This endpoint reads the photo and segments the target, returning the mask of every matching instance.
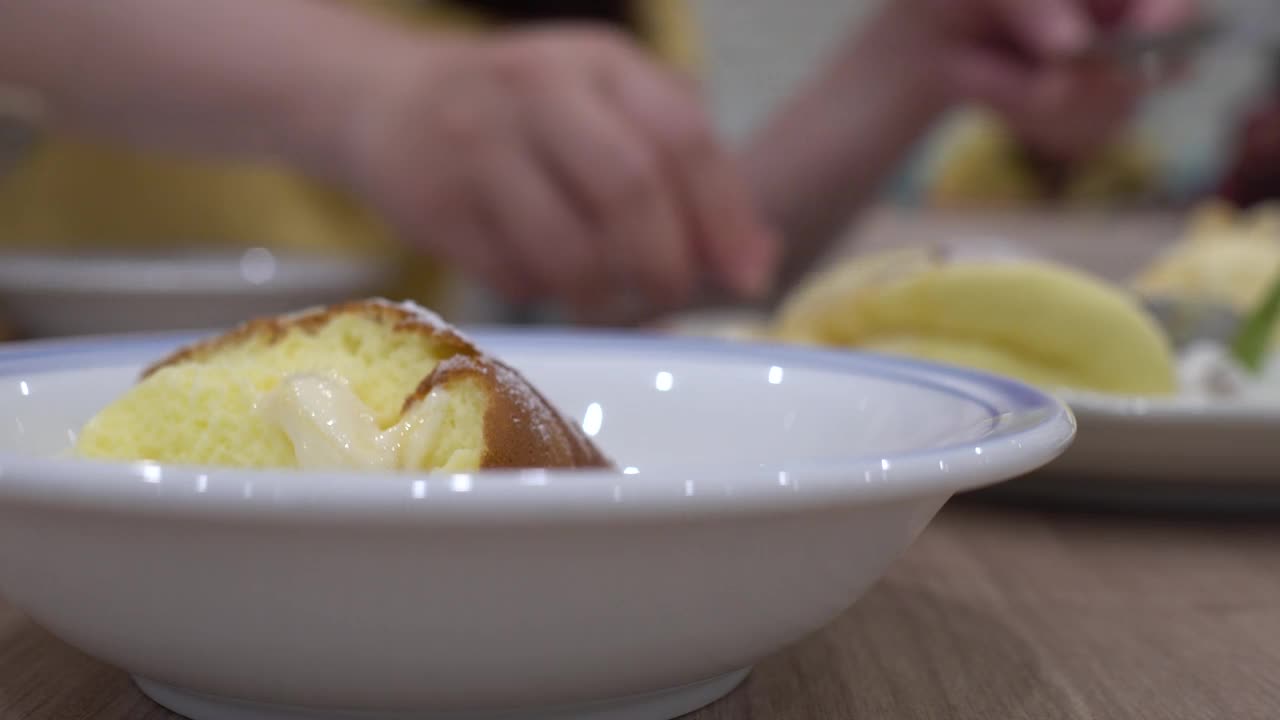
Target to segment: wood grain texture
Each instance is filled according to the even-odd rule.
[[[829,627],[761,663],[745,684],[725,699],[690,716],[696,720],[792,720],[828,718],[903,720],[1194,720],[1212,718],[1271,720],[1280,715],[1280,524],[1260,520],[1215,522],[1115,515],[1096,516],[1001,507],[963,499],[951,503],[883,581]],[[95,662],[52,637],[11,608],[0,603],[0,720],[147,720],[175,717],[144,698],[121,672]]]
[[[799,718],[803,717],[984,719],[989,718],[1275,718],[1280,708],[1280,529],[1265,523],[1219,525],[1122,517],[1054,516],[1021,511],[969,507],[968,503],[948,508],[883,582],[829,629],[761,665],[743,691],[703,714],[708,718]]]

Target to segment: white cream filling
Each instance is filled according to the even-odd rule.
[[[300,469],[405,469],[432,450],[438,439],[440,426],[448,400],[446,391],[436,387],[396,424],[384,430],[379,427],[373,413],[355,393],[346,380],[338,376],[305,373],[287,376],[274,390],[261,397],[257,409],[267,420],[280,428],[291,440]]]

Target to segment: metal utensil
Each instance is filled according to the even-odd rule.
[[[1222,21],[1204,20],[1189,23],[1173,30],[1155,32],[1128,28],[1115,29],[1099,35],[1080,53],[1082,58],[1145,62],[1153,58],[1182,58],[1204,47],[1220,36],[1223,31]]]
[[[1275,19],[1274,8],[1267,11],[1224,13],[1208,15],[1170,30],[1150,31],[1131,28],[1120,28],[1101,34],[1079,54],[1079,59],[1100,59],[1160,67],[1174,64],[1210,47],[1228,47],[1253,51],[1270,52],[1280,50],[1280,26]]]

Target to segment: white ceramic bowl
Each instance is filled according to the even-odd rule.
[[[274,253],[259,247],[241,251],[198,254],[151,255],[114,253],[70,255],[5,252],[0,255],[0,313],[25,336],[43,337],[228,327],[246,317],[276,314],[312,305],[323,304],[384,292],[395,274],[392,262],[362,257]]]
[[[1064,391],[1057,393],[1072,409],[1080,424],[1076,440],[1066,453],[1032,476],[999,486],[1000,493],[1033,500],[1090,507],[1187,511],[1274,512],[1280,509],[1280,405],[1272,393],[1229,400],[1187,396],[1147,398]]]
[[[882,575],[953,493],[1028,472],[1058,455],[1073,437],[1074,419],[1060,403],[1021,384],[920,363],[800,349],[659,338],[498,331],[475,339],[524,371],[559,407],[576,416],[618,462],[623,472],[484,472],[471,475],[258,471],[83,462],[56,456],[90,415],[127,387],[141,366],[188,337],[71,341],[21,347],[0,358],[0,591],[54,634],[135,676],[145,692],[172,709],[195,718],[436,717],[670,718],[730,692],[752,664],[832,620]]]

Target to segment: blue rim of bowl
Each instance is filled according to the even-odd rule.
[[[870,369],[877,378],[914,384],[973,402],[996,414],[1000,411],[988,401],[947,384],[928,379],[914,373],[943,374],[995,390],[1021,408],[1053,404],[1053,396],[1015,380],[975,370],[908,358],[789,345],[708,338],[669,337],[664,335],[597,330],[481,329],[464,329],[467,335],[479,345],[517,341],[545,346],[620,345],[642,346],[643,351],[690,351],[742,359],[761,360],[783,357],[797,358],[810,368],[837,371],[851,370],[850,358],[854,358],[861,369]],[[146,350],[158,357],[176,347],[213,335],[206,331],[176,331],[172,332],[125,334],[0,343],[0,377],[19,372],[77,369],[81,364],[66,361],[88,354],[131,357]],[[105,367],[107,363],[97,362],[93,367]],[[57,362],[32,364],[36,360]]]
[[[305,505],[339,499],[322,489],[357,477],[362,485],[386,483],[414,492],[425,483],[448,485],[466,477],[469,487],[551,486],[553,478],[566,477],[558,486],[590,484],[591,478],[622,482],[647,477],[729,472],[762,478],[789,475],[810,480],[809,485],[827,484],[825,499],[889,500],[935,492],[950,493],[999,482],[1036,469],[1060,455],[1074,439],[1077,421],[1068,406],[1055,396],[1015,380],[969,369],[909,358],[772,343],[616,331],[489,327],[464,330],[480,346],[556,348],[625,348],[634,354],[676,352],[697,357],[786,365],[901,383],[938,392],[979,406],[989,414],[988,426],[973,440],[884,455],[862,454],[810,461],[783,461],[771,464],[681,463],[668,466],[651,464],[631,478],[616,471],[581,470],[489,471],[465,474],[338,471],[318,473],[293,470],[253,470],[144,463],[123,464],[65,458],[33,458],[0,452],[0,500],[14,493],[8,475],[28,475],[36,471],[73,473],[76,467],[135,481],[150,467],[181,478],[199,477],[250,486],[256,481],[275,489],[275,500],[280,501],[281,491]],[[193,340],[211,335],[208,330],[112,335],[0,344],[0,378],[24,372],[56,372],[85,367],[84,357],[93,356],[92,368],[140,365]],[[904,474],[903,466],[947,465],[946,456],[955,456],[954,467],[929,481],[896,482],[890,478]],[[877,478],[866,472],[865,482],[840,481],[853,469],[878,465],[883,471]],[[26,488],[27,499],[38,496],[56,500],[57,488]],[[370,501],[368,508],[345,494],[356,504],[337,514],[354,514],[386,503]],[[99,488],[83,501],[102,500],[110,488]],[[1012,429],[1005,423],[1020,416],[1024,423]],[[628,510],[649,507],[637,501]],[[208,507],[221,507],[218,502],[206,501]]]

